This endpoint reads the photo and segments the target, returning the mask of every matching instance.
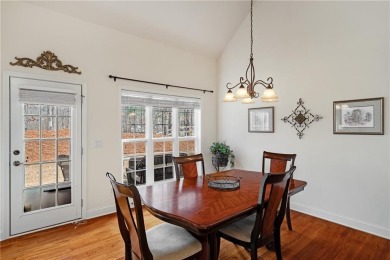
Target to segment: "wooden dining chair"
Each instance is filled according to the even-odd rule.
[[[296,154],[289,154],[275,153],[264,151],[263,155],[262,166],[262,172],[266,172],[275,173],[285,172],[287,169],[287,163],[291,164],[290,165],[290,170],[295,164],[295,162]],[[289,195],[287,199],[287,203],[286,218],[288,227],[291,232],[292,229],[291,219],[290,212],[290,197]],[[270,165],[268,169],[266,169],[266,165]],[[290,177],[293,179],[293,176]]]
[[[145,230],[144,220],[141,201],[137,187],[133,185],[127,185],[116,182],[115,177],[107,171],[106,175],[109,179],[113,189],[118,219],[119,228],[125,244],[125,259],[143,259],[147,260],[152,259],[185,259],[189,257],[196,257],[202,248],[201,243],[186,230],[178,226],[167,223],[160,224],[146,231]],[[128,199],[133,199],[134,206],[134,210],[131,210]]]
[[[217,233],[217,241],[218,253],[219,251],[221,238],[225,239],[250,250],[252,260],[257,259],[257,249],[273,242],[275,246],[276,255],[278,260],[282,260],[280,234],[280,227],[283,220],[286,208],[288,189],[292,174],[295,170],[295,166],[288,171],[283,173],[277,174],[266,173],[263,178],[260,186],[258,203],[255,213],[219,230]],[[278,210],[280,203],[281,205],[280,210]]]
[[[177,180],[179,181],[181,177],[186,178],[196,177],[198,176],[197,163],[200,162],[201,164],[202,170],[202,174],[205,175],[204,161],[203,156],[202,154],[196,154],[196,155],[173,157],[172,158],[174,164],[176,175]]]

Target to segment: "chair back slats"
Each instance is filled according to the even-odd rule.
[[[287,197],[288,193],[288,189],[291,177],[296,168],[294,165],[289,171],[277,174],[266,173],[264,176],[263,181],[260,188],[259,197],[259,201],[255,225],[251,235],[252,235],[252,239],[258,240],[259,235],[261,239],[268,239],[273,236],[275,226],[280,225],[282,223],[286,208]],[[267,193],[269,195],[267,204],[262,202],[265,201]]]
[[[270,203],[269,204],[264,211],[263,220],[261,232],[262,236],[267,237],[273,234],[274,226],[277,214],[278,207],[282,199],[283,194],[286,187],[287,181],[284,181],[279,183],[273,184],[271,190],[269,198]]]
[[[287,163],[290,162],[290,168],[294,166],[296,155],[297,154],[289,154],[275,153],[264,151],[263,155],[262,168],[262,172],[278,173],[282,173],[287,171]],[[266,164],[266,160],[270,160],[269,166],[269,170],[266,170],[265,166]]]
[[[187,178],[196,177],[198,176],[197,166],[196,162],[188,162],[190,163],[185,163],[181,164],[181,172],[183,176],[183,178]]]
[[[117,212],[121,214],[121,218],[118,219],[118,223],[122,219],[125,221],[119,224],[121,230],[122,230],[121,226],[125,226],[129,235],[131,243],[131,252],[133,256],[139,259],[152,259],[152,255],[147,244],[147,242],[141,201],[139,193],[137,189],[134,185],[126,185],[116,182],[112,175],[110,173],[106,173],[107,177],[109,178],[114,191],[114,195],[117,208]],[[134,210],[131,210],[130,205],[128,199],[133,198]]]
[[[281,173],[286,171],[287,161],[282,160],[272,159],[270,163],[270,172],[273,173]]]
[[[185,178],[197,177],[198,175],[197,165],[198,161],[201,165],[202,169],[202,174],[205,175],[204,161],[203,156],[202,154],[195,154],[197,155],[184,156],[176,157],[172,157],[172,161],[173,161],[175,168],[177,181],[178,179],[179,181],[182,175],[184,179]]]

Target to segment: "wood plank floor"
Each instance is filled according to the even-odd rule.
[[[6,240],[0,243],[0,256],[1,260],[11,259],[124,259],[124,248],[117,224],[116,215],[112,214],[106,216],[88,220],[86,224],[70,224]],[[282,223],[282,253],[284,259],[344,259],[348,260],[355,259],[365,259],[390,260],[390,241],[382,238],[316,218],[300,213],[292,211],[293,231],[288,231],[286,223]],[[222,239],[220,259],[249,259],[251,255],[247,251]],[[146,228],[148,229],[161,222],[144,210]],[[259,259],[276,259],[275,254],[266,250],[264,247],[258,250]]]

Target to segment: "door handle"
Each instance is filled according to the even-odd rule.
[[[14,166],[18,166],[22,164],[24,164],[19,161],[14,161],[13,164]]]

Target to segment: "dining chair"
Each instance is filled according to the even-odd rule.
[[[295,162],[296,154],[289,154],[275,153],[264,151],[263,155],[262,166],[262,172],[278,173],[287,171],[287,163],[289,162],[290,166],[290,170],[295,164]],[[290,212],[290,196],[288,196],[287,200],[287,204],[286,217],[288,228],[291,232],[292,228]],[[266,165],[269,166],[267,170]],[[293,175],[292,174],[291,179],[293,179]]]
[[[202,170],[202,174],[205,175],[204,161],[203,156],[202,154],[198,154],[194,155],[176,157],[172,157],[175,169],[177,181],[179,181],[181,177],[186,178],[196,177],[198,176],[197,163],[200,162],[201,164]]]
[[[280,227],[283,220],[286,208],[288,189],[291,177],[296,168],[295,166],[286,172],[277,174],[266,173],[263,177],[259,192],[259,198],[255,213],[219,230],[217,233],[217,241],[218,253],[220,246],[221,238],[223,238],[238,245],[250,250],[252,260],[257,259],[257,249],[273,242],[275,246],[276,255],[278,260],[282,259],[280,236]],[[280,203],[281,205],[280,210],[278,210]]]
[[[107,172],[106,174],[113,188],[118,221],[120,232],[125,243],[125,259],[143,259],[147,260],[152,259],[185,259],[189,257],[193,257],[198,255],[202,248],[201,243],[186,230],[178,226],[167,223],[160,224],[146,231],[145,228],[141,200],[137,187],[133,185],[127,185],[117,182],[115,178],[111,173]],[[133,200],[134,206],[134,210],[130,209],[129,198]]]

